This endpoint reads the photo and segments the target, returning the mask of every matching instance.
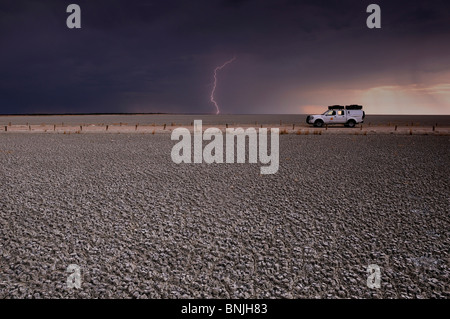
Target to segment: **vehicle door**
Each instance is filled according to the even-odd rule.
[[[342,124],[346,123],[346,119],[345,110],[337,110],[336,116],[334,117],[333,122],[334,123],[338,124]]]
[[[326,124],[333,124],[335,120],[336,116],[336,110],[328,110],[330,111],[326,112],[324,117],[323,117],[325,125]]]

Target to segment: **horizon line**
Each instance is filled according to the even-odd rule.
[[[0,112],[0,117],[13,116],[78,116],[101,115],[205,115],[218,116],[231,115],[235,116],[244,115],[307,115],[310,113],[223,113],[219,114],[209,113],[182,113],[160,112],[139,112],[135,113],[127,112],[108,112],[104,113],[100,112],[86,113],[72,113],[13,113],[1,114]],[[374,114],[366,113],[366,116],[450,116],[450,114]]]

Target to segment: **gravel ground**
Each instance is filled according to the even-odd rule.
[[[139,134],[10,134],[0,135],[0,298],[245,298],[449,298],[450,162],[449,137],[416,136],[280,135],[280,169],[276,175],[259,175],[260,164],[173,164],[170,157],[172,143],[168,134],[145,135]],[[69,289],[66,284],[68,264],[78,264],[81,268],[82,281],[80,289]],[[366,269],[370,263],[381,267],[381,289],[368,289]]]

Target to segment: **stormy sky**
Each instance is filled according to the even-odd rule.
[[[223,113],[311,113],[333,104],[364,104],[366,112],[374,114],[450,114],[450,2],[446,0],[421,1],[373,0],[298,1],[294,0],[132,0],[58,0],[48,1],[0,0],[0,114],[46,113],[106,113],[125,112],[214,113],[216,108],[210,101],[214,69],[234,56],[236,60],[218,72],[218,84],[215,96]],[[382,29],[368,29],[366,7],[372,3],[380,4]],[[74,2],[81,7],[81,29],[68,29],[66,7]]]

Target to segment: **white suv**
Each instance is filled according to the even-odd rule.
[[[360,105],[356,105],[342,106],[337,105],[333,106],[329,106],[327,111],[322,114],[318,115],[308,115],[306,121],[308,124],[312,124],[316,127],[321,127],[325,124],[329,125],[332,124],[343,124],[349,127],[355,127],[356,124],[364,122],[365,114]]]

